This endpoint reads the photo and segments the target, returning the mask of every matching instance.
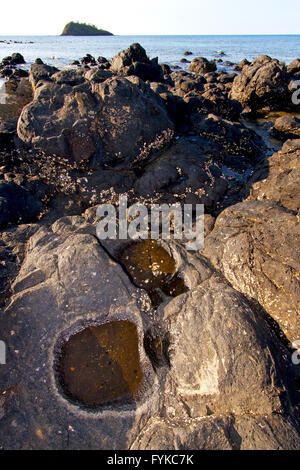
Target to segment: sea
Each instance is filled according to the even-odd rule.
[[[246,57],[250,62],[260,54],[266,54],[288,63],[300,56],[300,35],[256,35],[242,36],[234,35],[170,36],[164,35],[162,36],[108,36],[86,37],[48,36],[0,36],[0,53],[0,61],[4,57],[10,55],[14,52],[20,52],[24,57],[28,67],[39,57],[46,63],[60,67],[67,67],[74,60],[78,60],[88,53],[96,57],[103,56],[109,59],[132,44],[138,42],[145,48],[150,58],[158,57],[160,63],[187,68],[188,66],[180,62],[185,51],[192,51],[194,55],[187,58],[189,59],[200,56],[210,59],[220,57],[220,51],[224,52],[223,61],[239,62]],[[220,68],[224,67],[220,63]]]

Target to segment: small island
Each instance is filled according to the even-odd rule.
[[[98,29],[95,25],[83,23],[73,22],[69,22],[64,28],[62,33],[61,36],[110,36],[114,35],[112,33],[102,29]]]

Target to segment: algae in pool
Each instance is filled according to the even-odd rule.
[[[176,273],[176,265],[174,260],[165,249],[158,245],[155,240],[144,240],[139,242],[133,243],[124,249],[118,258],[132,277],[133,282],[139,287],[144,288],[149,294],[154,304],[158,305],[162,299],[159,293],[160,290],[167,295],[174,297],[187,291],[184,281]]]
[[[98,326],[92,326],[72,336],[62,347],[59,368],[59,380],[66,396],[85,407],[95,408],[120,402],[133,402],[142,382],[143,376],[139,359],[137,330],[135,325],[128,321],[115,321]]]

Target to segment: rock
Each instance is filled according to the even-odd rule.
[[[13,296],[5,311],[7,337],[3,337],[9,349],[8,366],[0,371],[2,389],[12,391],[6,394],[0,430],[1,444],[4,448],[96,448],[127,449],[141,429],[139,424],[157,412],[159,387],[158,380],[143,346],[144,335],[151,323],[149,299],[145,292],[133,286],[120,266],[109,258],[96,239],[94,227],[86,223],[84,217],[73,217],[59,220],[49,228],[43,227],[30,239],[26,259],[13,286]],[[66,341],[80,331],[89,331],[89,326],[104,325],[110,337],[121,322],[124,326],[123,338],[132,338],[127,345],[128,355],[116,340],[106,354],[106,362],[110,361],[110,367],[103,362],[102,373],[108,382],[101,385],[111,393],[103,404],[93,408],[84,406],[85,401],[75,402],[66,393],[60,374],[61,350]],[[127,398],[128,391],[120,374],[123,369],[125,379],[138,357],[138,362],[135,373],[139,375],[138,389]],[[96,341],[90,338],[90,348],[97,348],[100,355],[99,343],[103,345],[101,361],[108,338],[104,336]],[[93,387],[95,376],[86,374],[82,385]],[[4,433],[5,423],[10,427],[14,423],[14,433]],[[116,392],[109,385],[113,379],[116,383]],[[21,387],[15,388],[16,376]],[[125,327],[130,328],[131,335],[126,334]],[[33,412],[35,416],[34,424],[30,420]]]
[[[54,80],[47,82],[36,88],[33,101],[24,108],[18,123],[18,137],[25,145],[33,147],[50,155],[54,154],[73,162],[89,161],[93,157],[98,166],[109,162],[127,164],[138,156],[143,146],[150,143],[165,130],[173,128],[173,124],[168,117],[162,101],[152,90],[136,77],[128,78],[109,78],[102,83],[86,81],[81,85],[57,84]],[[59,72],[59,77],[65,77],[65,72]],[[76,71],[72,71],[70,76],[77,76]]]
[[[160,64],[162,70],[164,75],[169,75],[171,73],[171,69],[169,65],[167,64]]]
[[[89,65],[93,66],[97,65],[97,61],[96,60],[92,55],[88,54],[82,58],[81,63],[85,65]]]
[[[29,79],[33,87],[37,87],[36,86],[39,81],[49,81],[51,77],[54,73],[55,73],[60,71],[55,67],[44,64],[36,63],[30,66]]]
[[[167,413],[171,413],[171,408],[176,407],[176,419],[184,418],[186,414],[191,418],[216,414],[255,415],[267,415],[284,412],[285,406],[282,396],[290,388],[291,380],[291,368],[282,356],[284,350],[277,339],[270,332],[267,323],[250,307],[245,298],[233,289],[217,275],[213,274],[209,279],[203,280],[189,292],[170,301],[158,314],[162,316],[162,331],[169,331],[169,357],[171,366],[167,374],[165,384],[165,405]],[[271,377],[275,380],[270,383],[270,367],[272,363]],[[250,384],[248,376],[253,377]]]
[[[10,56],[4,57],[2,60],[1,65],[4,66],[10,65],[11,66],[19,65],[24,64],[26,63],[24,57],[19,53],[14,53]]]
[[[212,263],[215,267],[220,270],[235,289],[258,301],[267,312],[278,324],[283,333],[291,342],[299,338],[299,325],[300,285],[299,272],[300,268],[299,245],[300,240],[299,221],[294,213],[278,205],[274,202],[262,201],[247,201],[235,205],[223,211],[217,219],[213,230],[207,238],[202,252]]]
[[[180,62],[183,63],[191,63],[191,62],[184,58],[183,59],[182,58]]]
[[[274,126],[270,131],[272,135],[276,138],[281,140],[294,139],[300,139],[300,120],[293,116],[283,116],[275,120]]]
[[[201,57],[197,57],[192,61],[189,68],[191,72],[193,72],[199,74],[204,75],[205,73],[214,72],[217,68],[216,64],[212,61],[212,62],[209,61],[205,58]]]
[[[2,78],[6,78],[12,76],[12,75],[14,71],[11,67],[4,66],[0,71],[0,77]]]
[[[130,46],[129,48],[119,53],[112,59],[111,64],[110,70],[116,73],[123,75],[129,75],[127,76],[135,75],[145,81],[156,81],[158,82],[163,81],[163,72],[161,67],[158,63],[157,58],[150,60],[149,59],[144,48],[140,44],[136,43]]]
[[[102,64],[110,62],[104,57],[103,56],[99,56],[97,60],[98,63],[101,64]]]
[[[211,139],[222,144],[223,148],[232,156],[235,155],[237,160],[244,158],[254,159],[259,154],[262,144],[262,143],[256,134],[238,122],[232,122],[228,120],[222,119],[213,114],[209,114],[207,117],[201,118],[200,115],[191,115],[192,122],[197,131]]]
[[[52,75],[51,76],[51,80],[55,82],[56,84],[61,85],[66,85],[75,86],[83,84],[85,81],[85,70],[81,69],[69,69],[67,70],[63,70],[56,72]]]
[[[35,61],[35,64],[39,65],[43,65],[45,63],[39,58],[38,57]]]
[[[155,198],[163,202],[198,203],[204,203],[207,212],[212,211],[225,193],[228,187],[226,182],[218,165],[212,160],[206,157],[206,153],[210,144],[204,140],[194,138],[182,138],[168,149],[162,152],[160,156],[147,166],[134,185],[135,192],[138,196]],[[212,152],[212,146],[210,148]]]
[[[202,418],[198,422],[187,419],[174,425],[174,423],[163,419],[153,418],[148,422],[147,426],[135,442],[132,448],[134,450],[176,450],[180,449],[185,450],[275,450],[282,449],[297,450],[299,445],[299,434],[295,428],[297,426],[292,419],[287,419],[283,416],[271,415],[271,416],[258,418],[249,416],[237,417],[232,416],[224,417],[212,417]]]
[[[19,53],[13,53],[11,57],[15,64],[19,65],[24,64],[26,63],[24,57]]]
[[[17,118],[14,118],[0,123],[0,148],[1,150],[13,147],[13,141],[15,134],[16,136],[17,124]]]
[[[43,203],[36,197],[34,193],[27,190],[12,181],[9,182],[3,181],[0,184],[0,227],[2,227],[22,222],[30,222],[36,218],[43,210]]]
[[[285,109],[291,100],[290,92],[288,90],[285,66],[277,60],[267,56],[261,55],[249,65],[245,65],[242,70],[242,73],[235,78],[230,95],[231,99],[239,101],[243,107],[249,107],[254,111],[264,108],[272,110]]]
[[[82,65],[80,63],[80,61],[76,60],[75,60],[73,61],[72,61],[71,65],[78,66]]]
[[[241,69],[245,66],[248,65],[250,65],[250,63],[247,59],[243,59],[238,65]]]
[[[212,113],[223,118],[234,121],[238,121],[241,112],[241,108],[239,104],[229,99],[222,91],[217,88],[213,88],[196,95],[194,93],[184,97],[184,99],[188,106],[188,113],[193,124],[196,125],[197,120],[202,118],[208,114]]]
[[[292,417],[294,387],[291,380],[291,370],[285,349],[256,310],[217,273],[203,257],[186,252],[179,244],[170,241],[165,244],[190,290],[160,305],[154,321],[148,295],[134,286],[124,271],[102,248],[95,237],[95,227],[79,216],[61,218],[50,227],[42,226],[27,242],[27,253],[19,273],[12,286],[13,294],[0,319],[0,327],[9,353],[6,367],[0,369],[2,387],[6,392],[1,404],[0,440],[4,449],[176,449],[300,448],[299,426]],[[80,397],[97,382],[92,355],[88,356],[92,374],[79,368],[88,351],[97,353],[98,363],[103,365],[101,375],[109,380],[102,383],[111,401],[85,406],[87,398]],[[121,393],[124,389],[124,377],[128,379],[135,357],[139,357],[138,385],[126,400]],[[84,381],[76,402],[62,378],[67,372]],[[77,335],[88,334],[88,346],[80,350],[74,341]],[[111,397],[111,382],[116,380],[118,399]],[[116,328],[122,326],[124,333],[116,342]],[[63,363],[69,358],[69,372]],[[13,422],[14,433],[7,433]],[[65,349],[73,341],[74,349]],[[78,367],[84,375],[76,374]],[[104,363],[103,348],[107,353]],[[135,332],[134,342],[130,332]],[[123,373],[121,377],[116,364]]]
[[[193,52],[189,51],[185,51],[184,54],[186,56],[194,55],[193,54]]]
[[[250,195],[249,200],[264,200],[277,202],[288,209],[294,211],[300,211],[300,196],[299,192],[300,168],[300,139],[297,140],[287,141],[279,152],[266,158],[258,165],[248,183],[247,190]]]
[[[30,224],[28,225],[21,225],[8,228],[5,230],[1,230],[0,235],[0,255],[1,259],[0,282],[0,308],[3,307],[8,298],[11,293],[11,285],[18,273],[26,253],[26,244],[29,238],[38,230],[39,226],[36,224]]]
[[[19,69],[15,69],[12,76],[15,78],[25,78],[29,77],[29,74],[27,70]]]
[[[300,59],[298,58],[293,61],[287,66],[287,72],[292,75],[298,77],[296,76],[300,76]]]
[[[218,82],[223,83],[223,84],[232,83],[236,77],[236,74],[234,73],[230,73],[230,74],[226,72],[222,71],[221,70],[218,74],[217,79]]]

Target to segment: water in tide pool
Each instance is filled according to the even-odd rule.
[[[74,60],[79,59],[88,53],[96,57],[103,56],[108,59],[112,58],[115,54],[124,49],[134,42],[138,42],[144,47],[151,58],[158,57],[160,62],[185,67],[180,62],[185,51],[193,51],[194,57],[203,56],[212,59],[218,55],[217,51],[225,51],[224,61],[238,62],[245,58],[252,61],[260,54],[266,54],[288,63],[300,56],[300,35],[262,36],[227,36],[130,36],[74,37],[50,36],[0,36],[0,52],[0,59],[15,52],[21,52],[29,66],[38,57],[47,63],[61,67],[68,65]]]

